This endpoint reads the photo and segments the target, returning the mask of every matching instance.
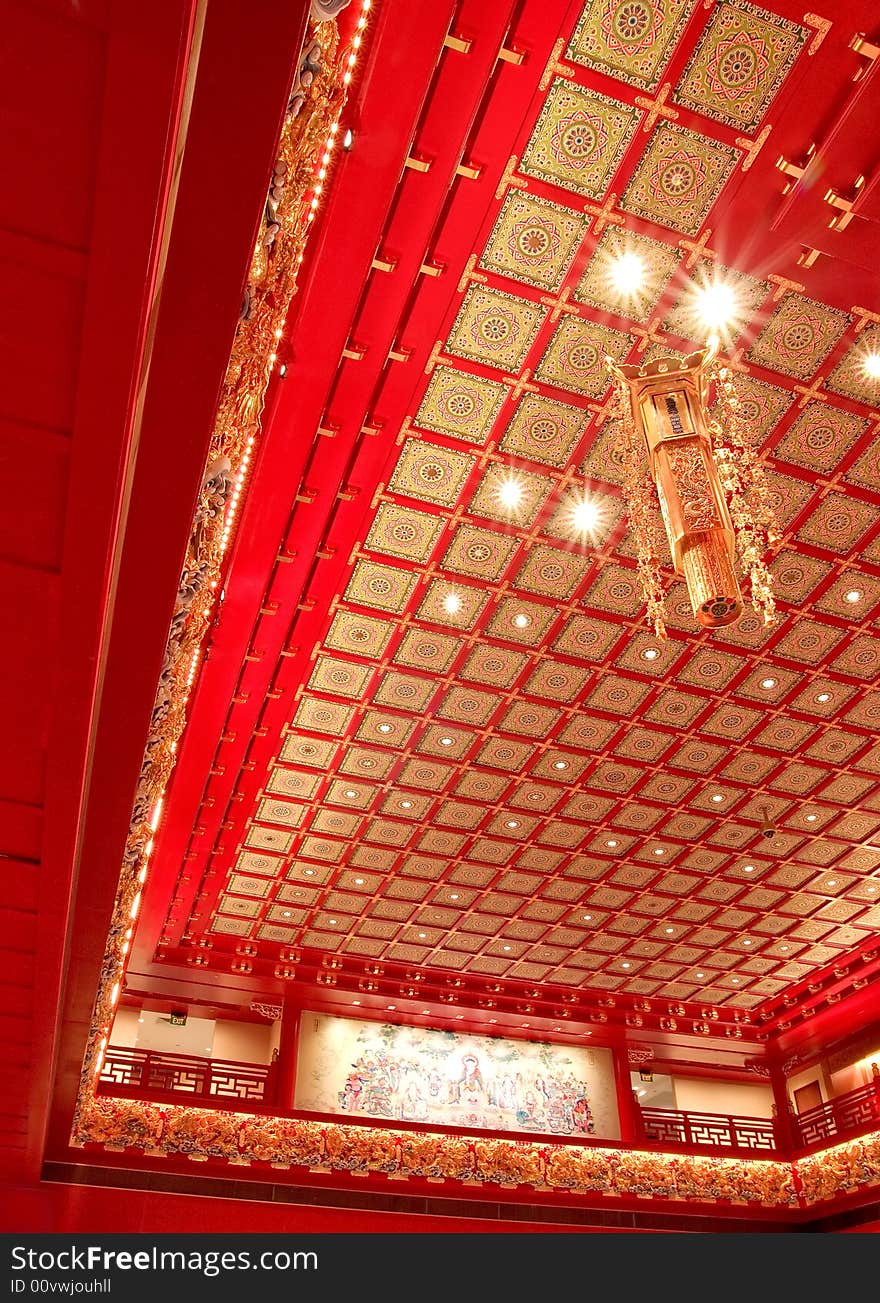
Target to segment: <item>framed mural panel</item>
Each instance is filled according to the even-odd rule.
[[[298,1110],[483,1130],[553,1134],[570,1138],[620,1138],[611,1050],[478,1036],[305,1012],[301,1020],[294,1107]]]

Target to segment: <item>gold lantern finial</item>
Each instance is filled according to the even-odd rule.
[[[606,356],[605,366],[617,380],[621,413],[621,457],[626,473],[625,490],[636,535],[639,567],[651,622],[658,636],[665,637],[658,561],[653,543],[652,508],[659,506],[675,570],[685,579],[696,620],[704,627],[717,628],[736,622],[743,610],[743,600],[736,572],[737,558],[751,579],[751,600],[769,623],[775,618],[770,579],[763,557],[767,542],[775,539],[775,526],[761,469],[738,422],[736,395],[728,368],[717,368],[718,341],[713,339],[706,348],[684,358],[662,357],[639,366],[620,364]],[[711,420],[706,407],[710,379],[715,383],[723,422]]]

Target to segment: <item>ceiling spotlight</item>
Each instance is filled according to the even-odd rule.
[[[304,872],[306,876],[314,876],[315,870],[311,868],[306,868]]]
[[[818,694],[815,698],[815,702],[824,704],[831,700],[831,693],[827,692],[823,692]]]
[[[747,938],[743,940],[743,945],[746,946],[751,946],[753,943],[751,939]]]
[[[837,886],[837,881],[834,879],[828,879],[826,885],[830,888]]]
[[[462,609],[462,601],[458,594],[454,592],[450,592],[445,596],[443,604],[445,611],[449,614],[456,614]]]
[[[509,828],[514,829],[520,826],[520,822],[515,819],[511,819],[507,821],[505,826]]]
[[[357,792],[352,789],[346,789],[344,792],[344,796],[349,799],[353,799],[357,796]]]
[[[582,919],[585,921],[591,921],[593,916],[591,914],[587,913],[582,915]]]
[[[583,535],[593,534],[601,522],[601,512],[598,504],[586,495],[574,501],[570,508],[569,517],[572,529],[576,532]]]
[[[713,282],[698,290],[695,299],[695,310],[702,324],[717,332],[731,325],[736,317],[738,305],[736,294],[732,287],[722,282]]]
[[[410,809],[413,807],[413,803],[411,800],[405,799],[400,801],[401,808],[406,809]]]
[[[557,760],[553,765],[554,768],[558,770],[565,770],[568,766],[568,762],[561,760]]]
[[[767,677],[761,680],[761,687],[766,690],[774,688],[777,684],[777,679],[773,677]]]
[[[352,146],[354,137],[351,128],[348,128],[343,137],[342,146],[344,150],[350,150]]]
[[[653,854],[656,856],[662,856],[665,852],[665,848],[659,847],[653,849]]]
[[[451,894],[450,892],[450,899],[454,900],[458,900],[460,894],[456,892],[452,892]]]
[[[702,972],[697,972],[695,975],[697,979],[704,979],[706,975]]]
[[[289,918],[291,915],[291,911],[287,910],[283,911],[283,913],[284,918]]]
[[[453,745],[453,738],[448,736],[440,737],[440,745],[447,747]]]
[[[755,866],[751,864],[743,866],[743,872],[747,873],[751,873],[755,871]]]
[[[862,364],[863,369],[867,377],[871,379],[880,379],[880,352],[872,352],[866,355]]]
[[[861,591],[856,589],[853,589],[846,592],[845,599],[848,603],[853,604],[857,603],[861,600],[863,595]]]
[[[503,950],[508,953],[511,949],[512,948],[508,945],[504,945]]]
[[[723,794],[715,793],[710,798],[713,803],[721,803],[724,799]]]
[[[423,932],[419,932],[418,934],[418,938],[421,939],[425,939],[427,934]]]
[[[668,934],[672,934],[674,931],[674,927],[670,926],[669,926],[665,928],[665,932]]]
[[[330,925],[336,925],[337,921],[336,918],[331,918],[327,920]]]
[[[525,628],[529,626],[531,622],[530,617],[523,613],[518,613],[513,620],[514,625],[519,628]]]
[[[740,979],[736,977],[733,977],[732,980],[733,984],[738,984],[740,983]]]
[[[606,840],[606,846],[612,849],[618,847],[618,841],[614,838]]]
[[[386,722],[378,724],[378,731],[384,734],[390,733],[392,730],[392,725]]]
[[[641,654],[644,659],[651,661],[657,659],[660,653],[658,649],[653,647],[649,647],[644,649]]]
[[[625,969],[630,969],[632,965],[627,961],[622,961],[621,967]]]
[[[511,511],[516,510],[522,503],[525,492],[523,482],[512,474],[507,474],[500,481],[496,491],[497,499],[502,506]]]
[[[814,813],[806,815],[806,822],[814,822],[818,820],[818,815]]]
[[[630,250],[622,253],[610,261],[608,268],[608,275],[613,289],[619,294],[625,296],[635,295],[644,285],[646,270],[643,259],[636,253]]]
[[[365,880],[361,877],[357,877],[356,879],[355,877],[355,884],[358,885],[363,885]]]

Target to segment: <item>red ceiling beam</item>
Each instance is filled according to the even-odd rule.
[[[136,459],[127,489],[127,510],[121,532],[116,595],[97,716],[89,794],[78,845],[79,871],[72,925],[69,974],[61,1014],[63,1028],[49,1145],[57,1151],[65,1146],[132,805],[175,596],[216,409],[297,58],[305,31],[308,3],[262,6],[259,16],[236,0],[213,0],[207,12],[175,216],[155,332]]]

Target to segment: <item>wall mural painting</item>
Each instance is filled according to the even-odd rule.
[[[461,1127],[466,1129],[545,1133],[575,1138],[620,1137],[610,1051],[467,1035],[303,1013],[294,1107],[302,1110]]]

